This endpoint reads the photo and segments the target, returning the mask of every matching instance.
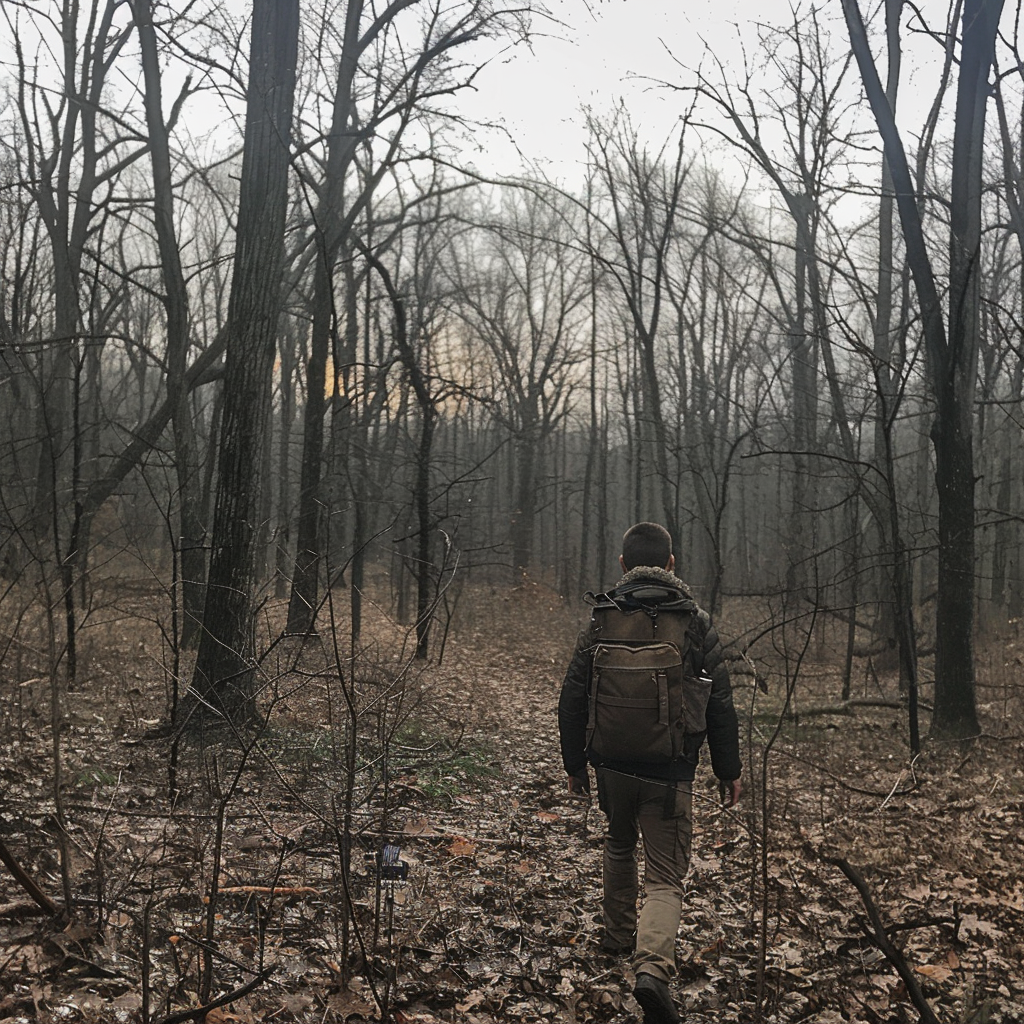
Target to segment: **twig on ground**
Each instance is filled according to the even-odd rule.
[[[941,1024],[924,996],[916,977],[903,954],[891,941],[864,876],[844,858],[823,856],[825,861],[840,869],[858,891],[870,922],[871,928],[864,927],[865,932],[897,972],[906,987],[909,998],[919,1013],[922,1024]]]
[[[157,1024],[183,1024],[188,1021],[202,1019],[213,1010],[230,1003],[247,995],[268,979],[275,969],[273,966],[266,968],[244,985],[199,1007],[175,1013],[161,1019]]]
[[[52,917],[57,917],[63,913],[63,908],[44,893],[34,880],[21,866],[2,840],[0,838],[0,860],[33,901],[43,910]]]

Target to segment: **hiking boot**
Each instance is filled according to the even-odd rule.
[[[648,973],[641,973],[637,977],[633,995],[644,1012],[644,1024],[680,1024],[680,1019],[666,982],[655,976]]]

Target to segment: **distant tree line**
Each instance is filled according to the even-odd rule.
[[[544,9],[494,0],[397,0],[381,9],[356,0],[322,6],[256,0],[237,22],[219,4],[95,1],[4,8],[10,55],[0,135],[0,474],[5,623],[40,592],[59,622],[62,666],[75,680],[75,636],[102,579],[148,576],[174,593],[174,639],[199,651],[192,683],[204,709],[244,716],[251,707],[256,612],[270,596],[287,604],[287,632],[317,631],[331,587],[349,590],[353,637],[369,590],[415,629],[419,656],[429,657],[436,601],[451,577],[506,582],[541,573],[566,595],[611,582],[620,531],[637,519],[661,519],[677,539],[681,569],[714,613],[727,597],[787,594],[829,610],[878,649],[895,651],[902,685],[916,694],[918,648],[935,640],[936,735],[976,734],[972,627],[1020,617],[1024,608],[1024,354],[1023,73],[1012,38],[997,37],[1002,2],[967,0],[930,32],[944,59],[926,122],[907,125],[899,104],[903,39],[922,15],[894,0],[866,30],[855,0],[844,0],[845,26],[808,7],[780,26],[762,27],[748,67],[728,69],[713,58],[664,88],[680,113],[673,132],[653,145],[625,111],[589,112],[580,183],[556,185],[537,174],[481,172],[462,159],[472,126],[459,117],[459,96],[498,49],[526,41]]]

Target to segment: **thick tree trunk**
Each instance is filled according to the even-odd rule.
[[[936,454],[936,482],[939,498],[939,577],[938,581],[935,708],[931,733],[942,738],[969,738],[980,731],[976,708],[973,638],[975,583],[975,488],[973,430],[980,319],[980,288],[981,210],[985,122],[991,69],[1002,0],[965,0],[953,146],[950,233],[949,344],[943,364],[932,368],[936,375],[937,415],[932,431]]]
[[[959,400],[950,395],[940,403],[933,431],[936,460],[935,478],[939,499],[939,551],[936,623],[935,699],[931,733],[942,738],[963,738],[976,735],[980,730],[976,712],[973,636],[975,583],[974,544],[975,509],[972,435],[958,424],[955,403]]]
[[[230,300],[223,417],[208,592],[193,685],[202,703],[200,719],[225,716],[240,724],[252,719],[256,710],[253,681],[255,590],[259,554],[258,547],[264,442],[272,389],[272,375],[278,324],[288,189],[289,153],[299,22],[298,0],[254,0],[250,68],[234,272]]]

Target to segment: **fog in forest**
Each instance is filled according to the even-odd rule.
[[[723,810],[706,764],[695,782],[697,827],[672,992],[688,1022],[1023,1021],[1024,681],[1024,83],[1018,6],[994,0],[918,8],[902,0],[789,4],[466,0],[230,0],[6,0],[0,21],[0,1024],[28,1021],[637,1021],[628,965],[599,953],[602,814],[566,796],[554,708],[589,592],[614,586],[623,531],[637,521],[658,521],[672,534],[677,570],[722,634],[741,723],[746,798]]]

